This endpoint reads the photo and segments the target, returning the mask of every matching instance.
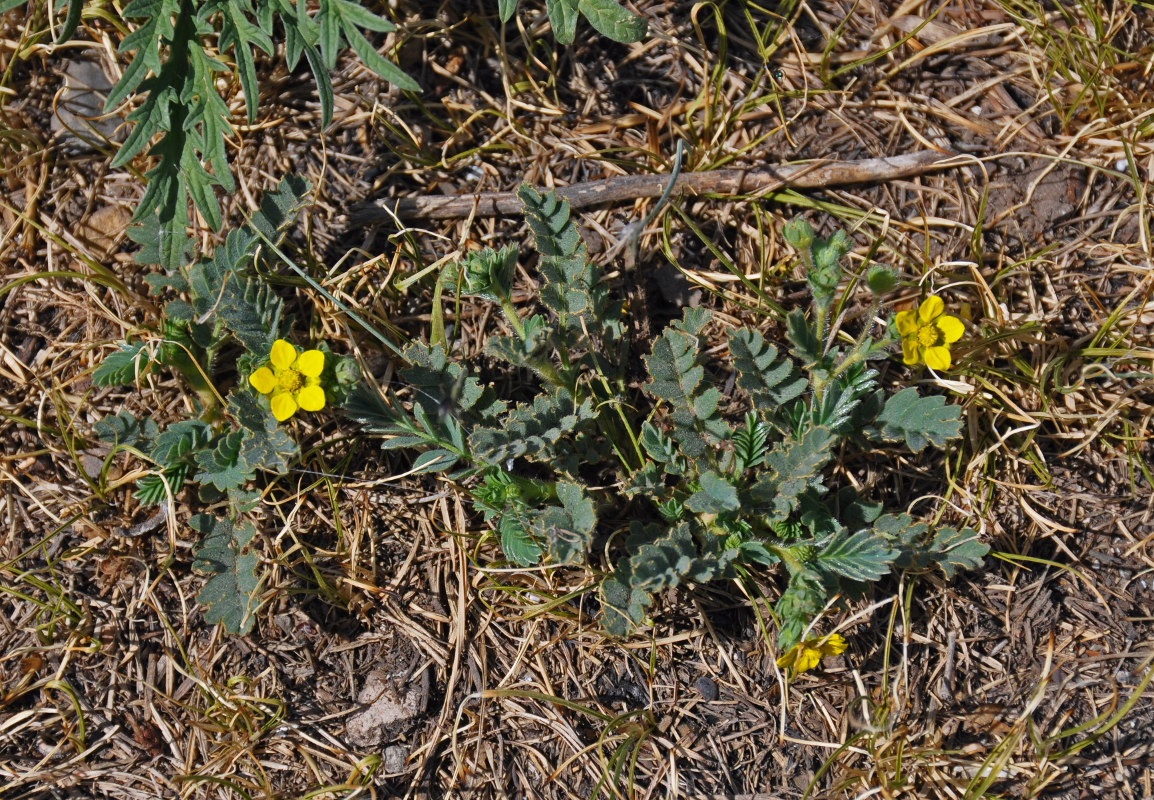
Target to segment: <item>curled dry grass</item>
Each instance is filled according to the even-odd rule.
[[[1133,795],[1150,789],[1150,610],[1151,220],[1154,18],[1141,5],[1080,3],[1055,10],[1018,1],[969,4],[643,4],[657,35],[631,48],[598,42],[556,49],[532,7],[504,28],[448,5],[410,15],[398,56],[427,92],[405,99],[350,63],[336,76],[337,122],[322,135],[308,82],[266,69],[269,108],[230,144],[240,191],[224,205],[234,224],[286,170],[304,173],[317,188],[316,206],[298,241],[322,285],[382,329],[421,337],[430,322],[432,269],[465,250],[521,237],[517,220],[469,219],[366,231],[342,229],[342,214],[371,194],[457,193],[576,182],[639,172],[667,172],[679,139],[691,171],[818,157],[860,158],[947,146],[972,158],[958,170],[883,185],[743,198],[682,197],[644,233],[640,265],[622,270],[614,248],[649,200],[583,214],[590,246],[652,334],[685,300],[712,302],[721,319],[775,326],[773,308],[798,302],[799,277],[778,231],[782,218],[806,209],[816,223],[853,229],[858,270],[867,255],[900,271],[899,307],[932,290],[967,312],[971,331],[957,371],[936,381],[965,405],[966,439],[949,457],[845,463],[843,476],[916,513],[978,524],[996,551],[985,570],[946,584],[936,576],[905,576],[828,619],[853,640],[847,655],[788,687],[774,665],[771,574],[664,597],[649,633],[621,643],[603,639],[586,603],[590,577],[574,570],[502,569],[493,537],[477,523],[459,486],[403,478],[405,459],[380,453],[336,417],[297,426],[305,457],[297,472],[273,488],[259,544],[267,575],[256,633],[240,640],[205,626],[196,605],[186,498],[168,515],[138,506],[127,491],[141,464],[104,456],[91,425],[122,408],[164,423],[189,413],[191,399],[172,378],[149,375],[135,391],[94,389],[89,374],[112,342],[146,331],[158,313],[122,231],[141,189],[137,175],[108,171],[106,154],[66,152],[49,125],[65,52],[46,47],[43,18],[5,17],[0,339],[0,523],[0,777],[6,796],[228,797],[475,796],[842,796],[927,797]],[[303,331],[356,355],[379,381],[391,381],[393,366],[335,307],[286,281]],[[421,709],[366,745],[351,743],[348,724],[370,672],[401,694],[416,686]],[[500,323],[486,306],[450,311],[462,355],[474,359]],[[532,302],[532,275],[522,273],[523,303]],[[88,39],[101,42],[99,20],[86,20]],[[891,365],[885,379],[897,384],[912,377]],[[844,325],[864,325],[850,302]]]

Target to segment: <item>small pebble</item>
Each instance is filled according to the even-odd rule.
[[[385,749],[383,755],[383,765],[384,771],[388,774],[395,774],[403,772],[405,768],[408,755],[408,751],[405,747],[397,745],[392,745]]]
[[[711,679],[705,676],[701,676],[695,680],[693,686],[705,701],[711,702],[717,699],[719,694],[717,684]]]
[[[976,105],[971,109],[971,113],[977,116],[981,116],[983,112],[981,105]]]
[[[1129,169],[1129,164],[1128,160],[1124,159],[1120,159],[1116,161],[1114,166],[1117,171],[1125,173],[1128,173]]]

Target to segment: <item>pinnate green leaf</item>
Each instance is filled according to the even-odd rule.
[[[214,442],[212,448],[200,451],[195,454],[195,459],[199,469],[194,478],[198,483],[211,485],[221,492],[241,486],[253,477],[253,473],[244,463],[241,456],[244,432],[240,430],[218,436]]]
[[[509,560],[521,566],[531,566],[539,563],[543,552],[531,531],[527,529],[522,519],[514,514],[507,513],[501,515],[497,528],[500,539],[502,550]]]
[[[118,350],[104,357],[99,366],[94,370],[92,378],[94,384],[98,386],[117,386],[135,383],[138,377],[147,374],[153,363],[151,350],[145,342],[131,344],[121,344]]]
[[[245,634],[251,630],[254,621],[253,613],[257,598],[258,581],[255,570],[259,560],[253,553],[241,554],[257,533],[250,522],[235,524],[230,520],[203,513],[193,516],[189,525],[204,536],[201,546],[196,552],[193,568],[211,576],[197,596],[197,601],[206,606],[205,618],[210,622],[223,624],[227,632]]]
[[[778,349],[766,341],[760,332],[746,327],[730,332],[729,343],[735,366],[741,373],[737,384],[750,394],[755,410],[771,410],[797,398],[806,390],[807,380],[798,374],[793,364],[786,359],[778,359]]]
[[[960,435],[961,422],[958,407],[946,406],[944,397],[937,395],[921,397],[915,387],[909,387],[891,396],[877,419],[877,430],[873,433],[875,438],[892,441],[905,441],[908,447],[918,453],[930,443],[939,448]]]
[[[851,580],[864,582],[878,579],[889,573],[892,563],[900,556],[900,551],[891,547],[885,537],[879,535],[871,529],[864,529],[852,534],[844,530],[820,550],[817,563],[824,569]]]
[[[596,523],[596,515],[594,505],[581,486],[575,483],[563,481],[557,484],[556,492],[562,506],[546,506],[534,520],[533,528],[546,543],[550,559],[556,564],[570,564],[583,562],[592,539]]]
[[[700,479],[701,488],[688,498],[685,502],[685,506],[694,512],[718,514],[739,509],[740,505],[736,489],[726,478],[714,471],[706,471],[701,474]]]

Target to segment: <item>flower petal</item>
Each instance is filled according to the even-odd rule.
[[[295,363],[294,368],[304,375],[311,378],[316,378],[320,376],[324,367],[324,355],[322,351],[313,349],[306,351],[297,358]]]
[[[288,419],[295,413],[298,408],[298,404],[291,394],[287,393],[280,393],[272,397],[270,403],[272,412],[277,421],[282,422]]]
[[[903,362],[907,365],[912,366],[920,363],[919,351],[921,349],[915,337],[903,338]]]
[[[910,336],[915,334],[918,326],[917,319],[917,312],[910,310],[898,312],[895,317],[895,324],[899,334],[903,337]]]
[[[799,674],[808,671],[819,665],[824,654],[820,650],[815,648],[808,642],[801,644],[799,655],[794,665],[794,671]]]
[[[842,635],[834,633],[822,640],[820,647],[824,655],[833,656],[839,655],[847,649],[848,643]]]
[[[935,370],[946,370],[950,368],[951,364],[951,356],[948,347],[944,346],[927,347],[924,353],[924,359],[927,366]]]
[[[325,394],[323,388],[318,385],[307,385],[299,390],[296,396],[296,399],[301,409],[312,412],[322,410],[325,406]]]
[[[919,320],[924,324],[928,324],[941,315],[944,309],[944,301],[939,297],[932,295],[924,300],[919,307],[918,312]]]
[[[943,315],[934,321],[934,325],[942,332],[944,343],[949,344],[958,341],[964,335],[965,329],[964,323],[958,318],[950,315]]]
[[[278,384],[277,380],[273,372],[266,366],[258,369],[249,376],[250,385],[261,394],[269,394]]]
[[[290,343],[282,339],[278,339],[273,343],[270,354],[270,359],[273,365],[279,370],[286,370],[292,366],[297,357],[297,352],[295,347]]]
[[[778,667],[783,668],[787,668],[792,667],[796,660],[801,646],[800,644],[796,644],[785,653],[785,654],[778,658],[776,662]]]

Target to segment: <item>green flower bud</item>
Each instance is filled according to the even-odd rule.
[[[872,292],[877,295],[883,295],[891,291],[895,286],[897,282],[896,276],[893,270],[889,267],[878,264],[874,264],[868,269],[866,280],[867,284]]]
[[[783,234],[787,242],[798,251],[807,251],[814,242],[815,236],[812,226],[803,218],[797,217],[786,223],[783,228]]]

